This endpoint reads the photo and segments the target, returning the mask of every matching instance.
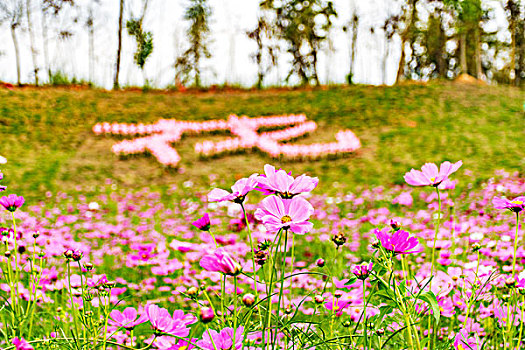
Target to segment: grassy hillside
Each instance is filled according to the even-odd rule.
[[[356,186],[401,183],[403,173],[412,167],[420,167],[424,161],[463,160],[465,169],[471,170],[477,179],[488,178],[498,168],[525,172],[525,116],[523,110],[524,92],[510,87],[485,87],[447,84],[409,85],[390,87],[340,87],[318,90],[166,94],[162,93],[114,92],[91,90],[44,89],[0,90],[0,154],[8,159],[8,163],[0,168],[7,178],[2,183],[10,186],[10,190],[31,198],[41,198],[46,191],[71,190],[80,185],[90,190],[110,177],[122,186],[133,187],[174,185],[189,180],[207,185],[210,174],[217,174],[226,184],[237,177],[261,170],[267,161],[298,173],[307,172],[320,177],[323,190],[328,190],[334,181],[347,184],[351,189]],[[361,140],[364,148],[346,157],[310,162],[279,162],[257,152],[201,160],[194,154],[193,144],[207,136],[185,137],[177,148],[182,157],[180,170],[164,169],[151,157],[142,155],[122,160],[111,153],[111,146],[118,138],[93,135],[91,128],[96,122],[154,122],[160,118],[199,120],[225,118],[231,113],[252,116],[297,113],[304,113],[319,124],[318,131],[299,141],[306,143],[332,140],[338,129],[351,128]]]

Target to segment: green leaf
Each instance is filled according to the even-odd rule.
[[[436,320],[437,323],[439,323],[440,317],[440,310],[437,299],[433,292],[432,291],[428,291],[428,292],[420,294],[418,298],[419,299],[429,304],[433,312],[433,315]]]
[[[344,285],[346,286],[354,284],[357,280],[358,279],[354,276],[352,276]]]

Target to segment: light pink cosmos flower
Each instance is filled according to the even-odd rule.
[[[292,176],[281,169],[277,170],[272,166],[267,163],[264,167],[265,175],[261,175],[257,179],[260,189],[266,194],[278,194],[283,198],[291,198],[296,195],[305,192],[310,192],[318,185],[319,179],[316,177],[313,178],[303,174],[294,179]]]
[[[255,212],[255,218],[261,221],[264,225],[269,233],[273,233],[277,232],[281,229],[286,229],[298,234],[304,234],[308,232],[313,228],[313,224],[307,221],[314,212],[314,209],[310,203],[303,198],[299,197],[294,197],[291,199],[285,199],[275,196],[269,196],[262,200],[260,207]]]
[[[377,238],[381,243],[384,249],[394,252],[396,254],[408,254],[421,252],[424,249],[420,246],[416,237],[410,235],[408,232],[401,229],[391,233],[386,229],[380,230],[375,228],[374,232]]]
[[[227,275],[234,276],[238,275],[242,270],[242,266],[229,255],[223,248],[219,248],[211,255],[206,255],[201,258],[200,262],[200,266],[209,271],[221,272]]]
[[[506,209],[511,211],[517,213],[525,209],[525,196],[521,196],[511,200],[509,200],[505,198],[501,198],[495,197],[492,202],[494,206],[494,208],[499,209]]]
[[[225,328],[218,332],[214,330],[208,330],[204,332],[202,339],[197,342],[197,345],[203,349],[210,350],[242,350],[244,327],[240,326],[235,331],[235,344],[233,344],[234,332],[233,328]]]
[[[457,171],[462,165],[462,161],[459,161],[453,164],[448,161],[444,161],[440,166],[439,171],[437,166],[433,163],[427,163],[422,166],[421,171],[412,169],[404,175],[404,179],[409,185],[418,186],[431,186],[436,187],[449,177],[453,173]]]
[[[213,202],[217,201],[219,202],[226,201],[230,201],[241,204],[243,203],[247,194],[251,191],[257,187],[257,180],[258,174],[253,174],[248,178],[243,178],[239,180],[231,187],[232,191],[231,193],[225,190],[216,188],[211,191],[208,195],[208,201]]]
[[[154,304],[150,304],[145,307],[145,311],[148,318],[153,328],[156,333],[166,333],[183,338],[188,336],[190,330],[187,326],[186,322],[182,318],[173,319],[166,308],[161,308]]]
[[[133,329],[134,327],[147,321],[148,319],[146,315],[141,315],[137,318],[138,313],[136,309],[132,307],[128,307],[121,312],[117,310],[112,310],[109,316],[110,318],[108,321],[109,324],[117,327],[121,327],[127,330]]]

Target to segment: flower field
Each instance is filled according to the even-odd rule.
[[[525,286],[522,218],[520,214],[525,207],[525,181],[521,175],[499,171],[485,183],[477,183],[466,162],[425,164],[421,170],[407,169],[404,185],[371,188],[360,192],[338,191],[330,196],[318,192],[319,178],[294,174],[266,165],[257,173],[231,184],[231,190],[216,188],[212,180],[208,188],[196,188],[189,182],[182,189],[175,186],[168,193],[174,200],[166,204],[161,194],[150,190],[120,190],[109,180],[92,199],[81,193],[48,195],[47,203],[28,203],[14,193],[0,199],[3,212],[2,285],[4,306],[0,311],[2,323],[2,348],[7,349],[367,349],[522,349]],[[456,190],[456,183],[463,183],[466,190]]]

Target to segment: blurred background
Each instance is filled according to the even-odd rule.
[[[283,86],[354,83],[391,85],[401,80],[427,81],[434,78],[455,79],[463,73],[490,83],[520,85],[525,77],[525,13],[523,0],[326,0],[188,0],[0,0],[0,81],[25,84],[59,83],[86,83],[105,88],[137,86],[146,86],[155,88],[222,85],[242,87],[265,86]]]

